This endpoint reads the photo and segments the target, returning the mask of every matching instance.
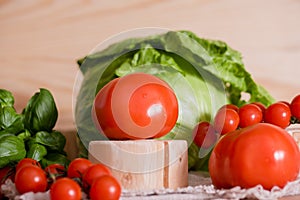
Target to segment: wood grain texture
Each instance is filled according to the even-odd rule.
[[[17,97],[17,108],[21,109],[24,105],[26,100],[40,87],[50,88],[54,93],[60,110],[62,114],[59,120],[58,127],[64,129],[74,128],[72,121],[72,91],[78,67],[75,61],[90,52],[96,45],[109,37],[122,31],[144,27],[159,27],[177,30],[182,29],[192,30],[202,37],[224,40],[234,48],[242,52],[247,69],[253,74],[254,79],[265,86],[277,99],[288,100],[299,91],[300,82],[298,78],[300,74],[298,60],[300,53],[300,25],[298,20],[300,16],[300,2],[296,0],[260,1],[241,1],[235,0],[223,1],[215,0],[211,1],[203,0],[197,1],[193,0],[183,1],[178,0],[168,1],[144,0],[140,1],[136,0],[95,1],[89,0],[57,1],[48,0],[30,1],[0,1],[0,31],[1,87],[11,89]]]
[[[127,141],[92,141],[89,146],[89,159],[94,163],[101,163],[107,166],[112,173],[112,175],[118,179],[124,189],[136,191],[147,191],[156,189],[167,188],[175,189],[188,186],[188,161],[187,142],[184,140],[131,140]]]
[[[20,111],[25,105],[28,99],[41,87],[45,87],[51,90],[55,98],[60,113],[56,128],[64,132],[73,141],[76,128],[73,121],[72,102],[73,88],[78,68],[76,60],[87,54],[99,43],[111,36],[130,29],[145,27],[159,27],[177,30],[182,29],[190,30],[202,37],[226,41],[230,46],[242,52],[247,70],[251,72],[255,80],[265,86],[276,99],[289,101],[296,93],[300,93],[300,72],[299,68],[300,48],[300,0],[267,0],[263,1],[255,0],[183,0],[126,0],[101,1],[91,0],[28,0],[24,1],[10,0],[0,0],[0,58],[1,62],[0,87],[11,90],[16,98],[16,108]],[[69,142],[68,146],[69,152],[74,152],[74,142]]]

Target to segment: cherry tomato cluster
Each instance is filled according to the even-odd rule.
[[[121,191],[121,187],[119,183],[112,175],[110,170],[105,166],[101,164],[93,164],[90,160],[83,158],[77,158],[73,160],[67,168],[59,164],[51,164],[43,169],[40,164],[40,163],[33,159],[29,158],[23,158],[16,166],[16,171],[14,181],[17,191],[21,194],[29,192],[44,192],[49,190],[50,200],[59,200],[63,199],[70,200],[82,200],[83,194],[87,194],[90,200],[106,199],[115,200],[120,199]]]
[[[203,121],[197,124],[193,130],[194,142],[197,146],[206,149],[212,147],[216,142],[218,140],[219,136],[235,130],[239,128],[243,128],[259,123],[269,123],[280,127],[284,129],[292,123],[300,123],[300,94],[293,98],[291,102],[281,101],[276,102],[267,107],[259,102],[255,102],[243,105],[239,109],[236,105],[230,104],[225,105],[218,110],[216,114],[212,123],[207,122]]]

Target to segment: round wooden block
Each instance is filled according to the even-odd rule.
[[[186,140],[128,140],[126,141],[92,141],[89,145],[89,159],[95,163],[101,163],[109,167],[112,172],[113,176],[117,178],[121,184],[123,189],[132,190],[147,190],[167,188],[175,189],[181,187],[186,187],[188,184],[188,155],[187,150],[188,148]]]

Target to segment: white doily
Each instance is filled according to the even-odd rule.
[[[255,187],[247,189],[243,189],[239,187],[235,187],[231,189],[221,190],[215,189],[211,183],[211,179],[208,177],[198,173],[189,173],[189,186],[184,188],[172,189],[160,189],[148,191],[129,191],[123,190],[121,198],[123,200],[151,200],[170,199],[177,200],[212,199],[220,199],[218,200],[227,199],[232,199],[236,200],[243,199],[276,199],[284,196],[295,195],[300,195],[300,176],[294,181],[289,183],[283,188],[275,187],[271,190],[264,190],[262,186],[259,185]],[[5,184],[2,185],[1,189],[3,193],[7,197],[12,200],[50,200],[49,196],[49,192],[41,193],[32,193],[32,192],[21,195],[19,195],[15,187],[15,186],[11,180],[7,180]],[[83,199],[87,199],[85,194]]]
[[[233,199],[237,200],[242,199],[276,199],[284,196],[295,195],[300,195],[300,176],[294,181],[289,183],[283,188],[275,187],[271,190],[265,190],[261,185],[251,188],[247,189],[243,189],[239,187],[235,187],[230,189],[225,190],[215,189],[211,183],[211,179],[202,175],[198,173],[189,173],[189,186],[185,188],[180,188],[175,190],[171,189],[165,189],[141,192],[137,192],[123,191],[122,199],[124,200],[129,199],[133,200],[138,199],[143,199],[147,200],[154,199],[172,199],[177,200],[208,199]]]

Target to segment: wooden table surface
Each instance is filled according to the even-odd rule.
[[[16,108],[20,111],[25,105],[30,97],[42,87],[48,88],[54,95],[59,111],[59,117],[56,127],[67,135],[69,139],[67,148],[73,153],[74,133],[76,129],[73,121],[72,102],[73,87],[75,82],[78,69],[76,60],[87,54],[99,43],[111,36],[131,29],[147,27],[157,27],[178,30],[183,29],[192,31],[202,37],[226,41],[230,46],[242,52],[247,70],[252,73],[254,79],[265,87],[276,99],[290,101],[300,90],[300,71],[299,67],[300,49],[300,0],[262,0],[184,0],[167,0],[163,1],[153,0],[114,0],[110,1],[82,0],[26,0],[22,1],[12,0],[0,0],[0,59],[1,63],[0,80],[0,87],[12,91],[16,100]]]

